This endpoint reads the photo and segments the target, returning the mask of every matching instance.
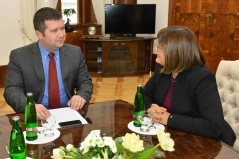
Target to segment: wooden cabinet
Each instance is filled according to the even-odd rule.
[[[83,52],[89,72],[93,75],[104,76],[118,76],[133,75],[137,75],[149,73],[151,66],[151,62],[153,49],[153,45],[154,37],[135,37],[137,38],[123,39],[111,39],[107,38],[97,39],[87,39],[81,38],[80,40],[84,43],[82,48]]]
[[[79,38],[82,37],[82,30],[78,30],[71,32],[67,32],[66,35],[65,43],[71,44],[74,45],[81,47],[83,45],[79,42]]]
[[[205,1],[197,0],[190,1],[186,0],[170,0],[169,9],[169,26],[175,25],[179,25],[186,26],[194,31],[202,48],[207,61],[206,65],[215,73],[219,63],[222,59],[229,60],[235,60],[239,59],[239,0],[203,0]]]

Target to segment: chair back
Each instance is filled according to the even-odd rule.
[[[216,73],[216,79],[219,93],[223,109],[224,117],[225,119],[229,124],[232,128],[236,134],[237,138],[236,143],[235,141],[234,146],[238,151],[239,149],[239,60],[234,61],[230,61],[222,60],[219,64]]]

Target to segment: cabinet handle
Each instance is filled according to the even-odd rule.
[[[207,15],[206,13],[206,26],[209,26],[211,22],[211,20],[212,14],[208,13]]]
[[[127,43],[121,43],[121,45],[125,45]]]

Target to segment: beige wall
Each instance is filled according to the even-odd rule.
[[[21,5],[21,0],[10,0],[8,1],[4,0],[0,0],[1,7],[0,12],[0,21],[1,19],[0,26],[0,65],[6,65],[8,62],[10,51],[15,48],[23,45],[23,39],[21,34],[21,30],[20,26],[19,21],[21,18],[21,9],[20,11]]]

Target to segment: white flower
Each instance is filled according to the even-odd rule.
[[[51,158],[58,159],[63,159],[65,155],[65,152],[62,150],[58,148],[54,149],[53,150],[53,156],[51,156]]]
[[[165,133],[164,130],[160,130],[158,134],[157,133],[158,140],[160,144],[162,149],[165,151],[174,151],[174,143],[173,139],[170,138],[170,134],[169,133]]]
[[[95,137],[91,136],[87,136],[85,140],[83,141],[85,142],[87,147],[96,147]]]
[[[99,147],[104,147],[105,145],[104,146],[104,142],[102,138],[102,137],[99,136],[98,138],[98,136],[94,138],[95,142],[98,148]]]
[[[162,140],[160,144],[162,149],[165,151],[172,151],[170,152],[174,151],[174,147],[173,149],[174,145],[174,141],[170,138],[164,138],[166,139]]]
[[[125,136],[117,138],[115,140],[111,137],[109,136],[105,136],[101,137],[100,130],[92,130],[81,144],[79,149],[75,148],[72,144],[67,144],[66,148],[62,146],[56,149],[53,149],[53,154],[52,158],[57,159],[72,158],[72,159],[78,156],[81,158],[92,156],[95,156],[89,158],[96,159],[101,159],[102,156],[104,158],[102,159],[107,159],[111,158],[114,159],[127,159],[128,157],[132,158],[136,158],[137,157],[142,158],[142,156],[145,158],[149,158],[156,151],[157,147],[161,146],[163,150],[168,151],[174,151],[174,141],[170,138],[170,134],[163,131],[158,132],[158,138],[160,142],[160,143],[153,147],[149,149],[144,150],[143,141],[139,139],[141,138],[139,136],[134,133],[130,134],[128,133],[127,132]],[[120,144],[124,147],[122,149],[120,145],[118,146],[121,148],[119,152],[116,151],[118,151],[116,145],[116,141],[118,145],[119,144]],[[115,156],[111,157],[110,156],[113,152]],[[141,156],[136,156],[139,154],[136,152],[140,152]],[[161,156],[160,152],[159,155],[157,156]]]
[[[113,137],[105,136],[103,137],[104,143],[106,146],[110,146],[112,144],[112,140],[114,142],[112,138]]]
[[[75,147],[71,144],[68,144],[66,147],[67,152],[68,151],[69,151],[73,150],[71,149]]]
[[[87,153],[89,151],[89,147],[85,147],[82,153],[83,154]]]
[[[115,154],[116,152],[117,154],[117,148],[115,144],[114,146],[110,147],[112,152]]]
[[[170,133],[165,133],[164,130],[159,130],[159,133],[157,135],[159,143],[160,142],[165,138],[170,138]]]
[[[123,141],[122,143],[123,147],[124,147],[132,152],[139,152],[143,150],[144,150],[143,142],[144,141],[140,140],[139,135],[137,135],[134,133],[131,134],[127,133],[126,134],[126,135],[122,137]]]
[[[105,146],[109,146],[111,150],[113,153],[117,153],[117,150],[115,142],[112,137],[104,136],[106,137],[103,137],[104,142]]]
[[[81,150],[85,149],[84,150],[84,151],[88,149],[85,148],[95,147],[97,146],[100,147],[104,147],[103,140],[101,136],[100,135],[100,130],[92,130],[81,144],[80,149]]]
[[[102,136],[100,134],[101,130],[92,130],[89,134],[88,136],[93,136],[98,137]]]

